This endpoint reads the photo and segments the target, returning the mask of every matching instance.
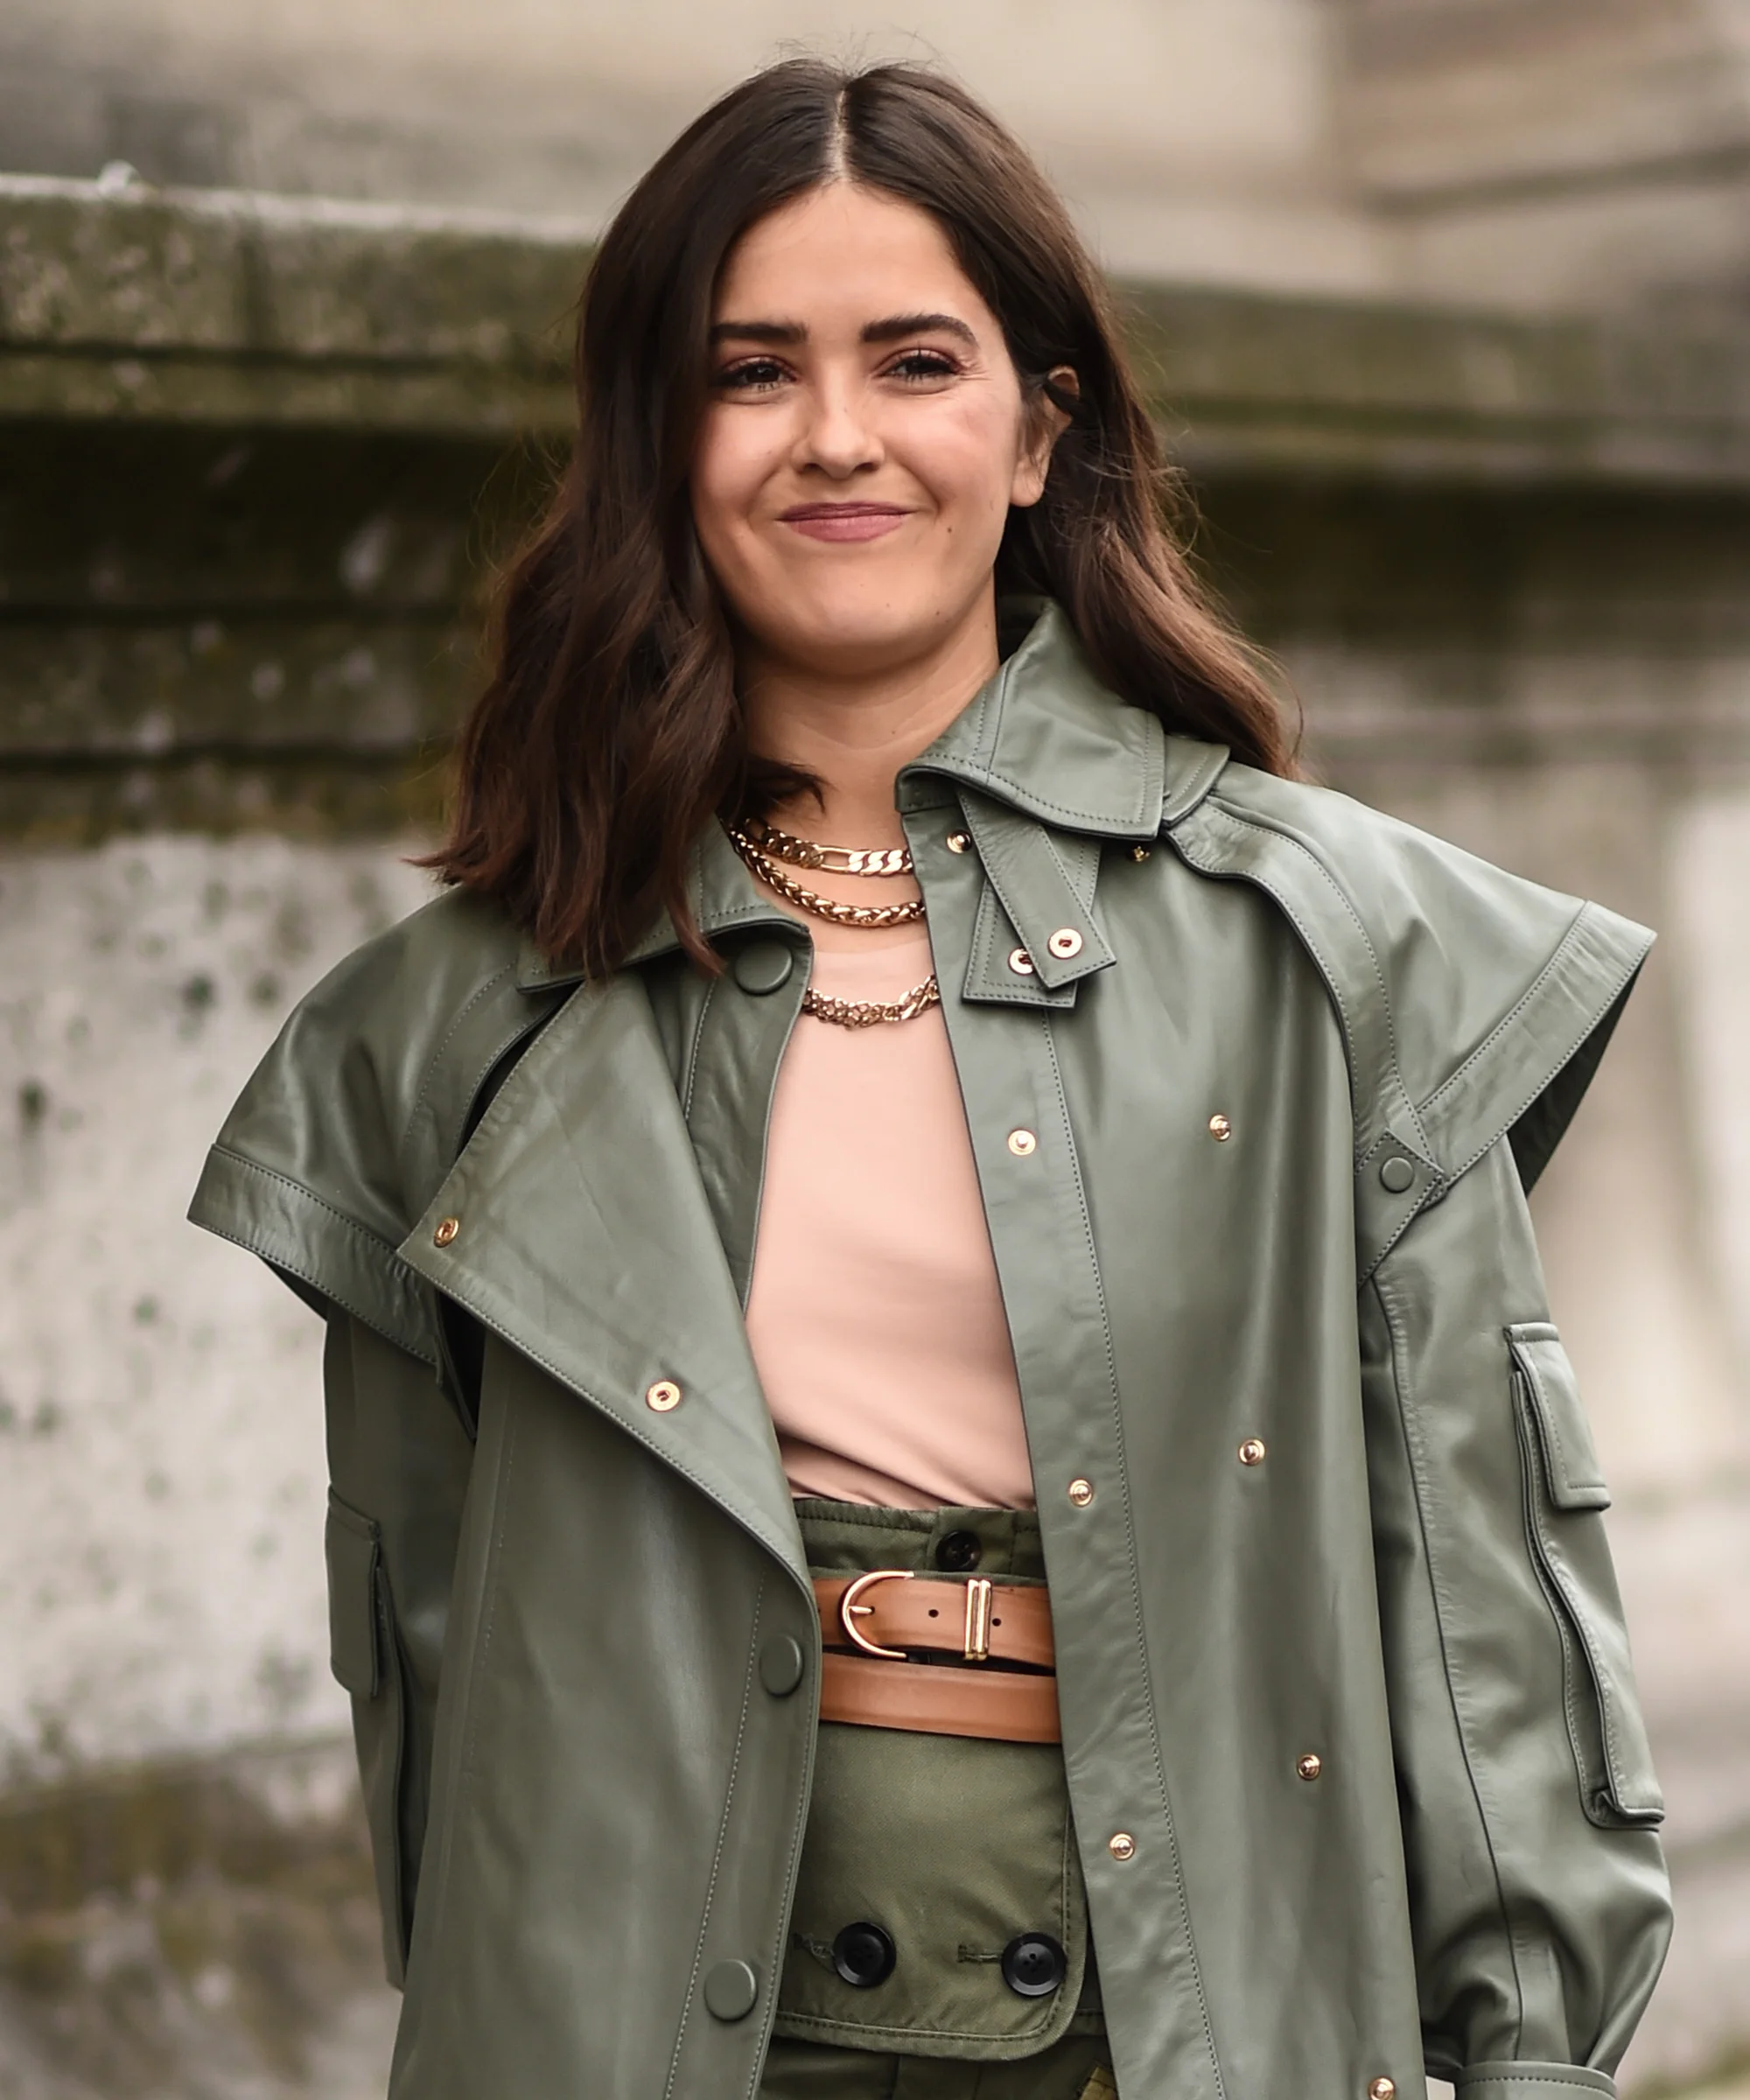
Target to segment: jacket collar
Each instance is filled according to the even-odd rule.
[[[1224,747],[1166,735],[1156,716],[1123,701],[1100,681],[1062,610],[1050,599],[1014,600],[1003,606],[1004,623],[1025,624],[1025,637],[937,740],[901,772],[895,788],[902,810],[928,799],[928,778],[942,778],[1051,828],[1083,836],[1138,842],[1152,838],[1200,802],[1228,760]],[[718,826],[712,824],[694,849],[690,885],[696,920],[707,940],[738,928],[793,928],[793,918],[763,898]],[[525,938],[517,982],[530,990],[576,982],[582,972],[550,966]],[[679,946],[675,928],[666,912],[627,960],[647,962]]]

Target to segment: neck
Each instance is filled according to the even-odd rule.
[[[893,796],[896,774],[937,738],[999,666],[994,595],[969,619],[906,660],[873,670],[837,674],[783,662],[750,647],[740,654],[738,668],[752,747],[762,755],[807,770],[821,782],[821,804],[806,796],[774,812],[774,821],[813,836],[863,847],[904,844]]]

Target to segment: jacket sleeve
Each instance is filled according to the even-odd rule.
[[[1649,934],[1602,908],[1540,887],[1337,794],[1229,766],[1214,794],[1178,826],[1180,849],[1196,866],[1255,883],[1277,898],[1326,980],[1347,1041],[1355,1124],[1354,1208],[1362,1380],[1381,1617],[1429,2070],[1457,2081],[1462,2100],[1576,2100],[1576,2090],[1604,2092],[1656,1982],[1669,1936],[1669,1893],[1656,1831],[1661,1815],[1600,1514],[1607,1501],[1564,1347],[1550,1318],[1525,1197],[1578,1105],[1652,940]]]
[[[1625,1631],[1600,1513],[1607,1502],[1562,1342],[1550,1320],[1526,1202],[1509,1145],[1502,1141],[1410,1226],[1378,1265],[1362,1298],[1363,1381],[1382,1622],[1428,2063],[1470,2100],[1575,2100],[1576,2083],[1603,2092],[1657,1978],[1669,1935],[1668,1887],[1655,1828],[1662,1810],[1635,1699]]]

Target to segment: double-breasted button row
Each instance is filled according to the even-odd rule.
[[[881,1925],[861,1920],[841,1928],[831,1944],[831,1964],[841,1980],[857,1989],[875,1989],[892,1977],[899,1964],[899,1950],[892,1935]],[[1060,1942],[1044,1932],[1023,1932],[1011,1940],[999,1955],[999,1967],[1004,1984],[1018,1996],[1031,1998],[1048,1997],[1060,1988],[1068,1973],[1068,1957]]]

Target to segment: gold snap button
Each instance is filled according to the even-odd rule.
[[[1108,1850],[1116,1861],[1126,1862],[1134,1858],[1138,1848],[1136,1841],[1130,1832],[1120,1831],[1112,1835],[1108,1843]]]
[[[1227,1142],[1232,1136],[1232,1124],[1225,1114],[1218,1113],[1211,1116],[1208,1127],[1210,1134],[1218,1142]]]
[[[1038,1140],[1035,1132],[1025,1128],[1018,1128],[1011,1131],[1007,1139],[1007,1145],[1012,1153],[1018,1157],[1031,1156],[1037,1149]]]
[[[1394,2081],[1386,2076],[1371,2080],[1368,2088],[1368,2100],[1396,2100],[1396,2088]]]
[[[1319,1754],[1309,1752],[1299,1756],[1296,1761],[1296,1771],[1298,1777],[1305,1782],[1317,1781],[1322,1772],[1322,1760]]]
[[[1059,928],[1050,935],[1047,943],[1050,953],[1058,959],[1071,959],[1080,953],[1083,945],[1083,939],[1080,932],[1072,928]]]
[[[1255,1437],[1250,1437],[1242,1441],[1238,1448],[1239,1461],[1242,1466],[1252,1467],[1261,1465],[1266,1458],[1268,1449],[1264,1440]]]
[[[1068,1498],[1074,1506],[1085,1508],[1095,1498],[1095,1490],[1091,1482],[1085,1478],[1078,1477],[1070,1481],[1067,1491]]]
[[[652,1410],[661,1412],[671,1411],[680,1404],[682,1395],[681,1387],[673,1381],[665,1379],[651,1383],[645,1396],[647,1404]]]
[[[1017,948],[1010,952],[1008,958],[1008,966],[1013,973],[1023,976],[1034,974],[1035,966],[1030,955],[1025,948]]]
[[[460,1230],[460,1220],[454,1216],[447,1216],[438,1222],[433,1233],[433,1243],[439,1248],[448,1247],[454,1240]]]
[[[957,855],[966,853],[972,843],[970,835],[963,830],[956,830],[948,833],[945,842],[948,850]]]
[[[1147,862],[1151,854],[1151,850],[1147,845],[1138,844],[1132,848],[1132,859],[1138,864]]]

